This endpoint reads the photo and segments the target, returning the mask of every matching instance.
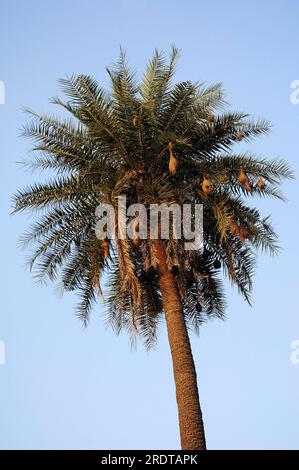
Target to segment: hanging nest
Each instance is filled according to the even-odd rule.
[[[177,167],[178,163],[176,158],[175,157],[174,152],[173,154],[174,144],[170,142],[169,142],[168,146],[169,150],[169,157],[170,155],[169,162],[169,171],[171,175],[175,174],[176,172]]]
[[[247,228],[243,226],[242,225],[239,229],[239,235],[241,243],[244,243],[246,239],[250,238],[249,237],[249,232]]]
[[[203,255],[205,259],[206,259],[210,258],[213,254],[209,249],[205,248],[204,247]]]
[[[258,187],[262,190],[264,190],[266,186],[266,185],[265,181],[261,178],[262,179],[259,179],[258,183]]]
[[[170,155],[169,166],[169,171],[171,175],[175,174],[176,173],[177,165],[178,163],[176,158],[171,156]]]
[[[178,274],[179,272],[179,266],[177,265],[172,265],[171,268],[171,272],[174,274]]]
[[[133,119],[132,120],[134,128],[135,127],[139,124],[138,123],[139,119],[137,115],[134,115]]]
[[[219,259],[215,259],[214,264],[213,262],[213,267],[216,269],[220,269],[221,267],[221,263]]]
[[[135,236],[132,240],[133,245],[137,247],[140,246],[141,242],[141,238],[139,237],[140,225],[138,222],[135,228],[135,232],[137,232]]]
[[[236,135],[237,142],[238,141],[244,140],[243,139],[245,136],[243,132],[239,131],[238,131]]]
[[[212,114],[210,114],[207,116],[208,122],[213,123],[215,120],[215,116]]]
[[[205,194],[209,194],[211,193],[213,188],[212,189],[212,185],[211,181],[204,176],[202,184],[202,189]]]
[[[232,220],[230,223],[230,227],[232,235],[236,236],[239,235],[239,228],[235,220]]]
[[[244,186],[247,191],[251,192],[251,190],[252,190],[250,185],[249,180],[242,166],[240,169],[239,179],[240,183]]]
[[[105,260],[109,255],[109,249],[110,245],[108,240],[106,239],[101,241],[101,248],[103,252],[103,256]]]
[[[138,236],[132,240],[134,246],[139,247],[141,243],[141,238]]]

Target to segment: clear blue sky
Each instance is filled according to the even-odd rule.
[[[228,1],[129,0],[91,1],[75,0],[29,1],[2,0],[0,10],[0,79],[6,83],[6,105],[0,105],[1,205],[1,294],[0,339],[6,344],[6,365],[0,365],[0,448],[5,449],[90,449],[173,449],[179,446],[175,398],[170,357],[163,324],[157,350],[146,354],[141,345],[132,353],[126,336],[117,337],[103,326],[103,307],[98,305],[88,329],[84,331],[73,313],[74,297],[69,295],[59,299],[52,286],[40,288],[24,268],[25,254],[16,248],[18,236],[31,219],[28,214],[10,218],[10,197],[15,190],[32,180],[32,175],[23,173],[15,162],[25,157],[31,143],[18,137],[25,118],[20,107],[27,106],[39,111],[56,111],[48,99],[58,93],[57,79],[74,72],[90,73],[106,85],[105,67],[117,58],[120,44],[127,49],[129,58],[140,72],[155,47],[167,49],[172,42],[183,50],[176,79],[185,79],[223,82],[229,101],[235,108],[268,118],[273,124],[273,134],[253,143],[250,149],[265,155],[285,157],[298,170],[299,107],[290,103],[290,83],[299,78],[298,41],[299,4],[296,0]],[[233,291],[228,290],[227,322],[215,321],[204,326],[200,336],[192,338],[209,449],[298,449],[299,397],[299,367],[290,363],[290,343],[299,337],[298,304],[298,184],[295,180],[284,187],[290,202],[286,205],[275,201],[259,203],[265,214],[272,212],[284,251],[278,258],[272,260],[263,255],[259,260],[254,290],[255,305],[250,309]]]

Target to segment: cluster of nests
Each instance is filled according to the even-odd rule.
[[[175,174],[177,168],[178,162],[173,152],[174,148],[174,144],[170,141],[168,145],[169,151],[169,171],[171,175]],[[239,180],[241,184],[245,187],[247,191],[251,192],[252,189],[248,178],[242,166],[240,169]],[[212,182],[204,175],[202,185],[202,189],[205,194],[211,193],[213,189]],[[263,179],[259,179],[257,183],[259,188],[262,190],[265,189],[265,182]],[[243,133],[239,130],[236,134],[236,140],[241,141],[245,137]],[[210,113],[207,118],[207,119],[210,124],[214,123],[215,117]]]
[[[231,234],[240,238],[242,244],[245,240],[256,234],[251,232],[248,228],[237,224],[237,222],[232,217],[230,224],[230,228]],[[177,169],[178,163],[174,153],[174,144],[170,141],[168,145],[169,155],[169,171],[171,175],[175,174]],[[241,165],[239,173],[239,183],[249,192],[253,191],[247,175],[242,166]],[[213,190],[213,184],[211,180],[204,175],[201,186],[203,192],[207,197]],[[104,259],[109,256],[109,242],[106,240],[102,240],[102,247]],[[141,169],[136,173],[140,174],[136,187],[137,192],[143,188],[143,181],[142,176],[143,170]],[[256,183],[260,190],[264,190],[266,186],[265,182],[261,177]],[[245,136],[241,131],[237,131],[236,138],[240,142]],[[214,268],[218,270],[221,266],[221,262],[217,258],[214,262]],[[135,246],[139,246],[142,240],[138,237],[132,240],[132,241]],[[212,125],[215,119],[211,113],[207,118],[208,122]],[[139,120],[138,116],[134,116],[133,120],[133,124],[135,128]],[[136,227],[137,232],[139,228]]]
[[[245,240],[250,239],[258,235],[258,229],[254,226],[251,227],[251,229],[241,225],[239,226],[234,219],[231,219],[230,226],[230,230],[232,235],[240,237],[239,238],[241,243],[245,243]]]
[[[174,150],[174,144],[170,141],[168,145],[169,153],[169,171],[171,175],[174,175],[176,172],[178,164],[177,158],[175,157]],[[245,187],[247,191],[251,192],[252,189],[248,178],[242,166],[240,169],[239,180],[241,184]],[[211,193],[213,189],[212,182],[204,175],[201,187],[202,187],[203,192],[207,195]],[[236,140],[241,141],[246,136],[239,130],[236,134]],[[265,182],[263,179],[259,179],[257,183],[258,186],[261,190],[265,189]],[[206,117],[208,121],[212,126],[215,120],[214,115],[210,114]],[[133,124],[135,128],[140,120],[136,114],[133,118]]]
[[[232,235],[240,237],[239,238],[242,244],[246,239],[250,239],[252,235],[255,237],[257,229],[251,230],[241,225],[238,225],[233,217],[230,222],[230,230]],[[252,190],[249,180],[243,168],[244,167],[240,167],[239,177],[239,181],[242,186],[249,192],[253,191]],[[207,195],[211,193],[213,189],[211,181],[204,176],[202,184],[202,188],[203,192]],[[264,190],[266,186],[265,182],[262,178],[257,181],[258,187],[262,190]]]
[[[250,238],[251,236],[256,234],[254,233],[252,234],[250,230],[243,226],[239,226],[233,218],[230,224],[231,234],[240,238],[241,243],[244,243],[245,240]],[[174,149],[174,144],[170,142],[168,146],[169,150],[169,172],[173,175],[176,171],[178,163],[173,151]],[[252,192],[252,188],[248,176],[241,165],[239,173],[239,182],[248,192]],[[213,190],[213,184],[211,180],[205,176],[203,176],[203,180],[201,186],[203,192],[207,197]],[[257,181],[257,185],[260,190],[264,190],[266,186],[265,181],[261,178]],[[244,134],[239,130],[236,135],[236,139],[240,141],[244,138]],[[209,114],[208,119],[210,123],[214,122],[214,116],[210,115]],[[218,264],[221,263],[216,260],[214,268],[219,268]]]
[[[173,151],[174,149],[174,144],[170,142],[168,145],[169,151],[169,171],[171,175],[175,174],[177,167],[178,163]],[[249,180],[242,166],[240,167],[239,180],[240,182],[245,188],[250,193],[252,190]],[[202,183],[202,188],[203,192],[207,195],[211,193],[213,189],[213,185],[211,181],[204,175]],[[257,181],[258,186],[261,190],[265,189],[265,182],[262,178]],[[245,136],[239,130],[237,134],[237,139],[240,140]],[[242,134],[242,136],[238,138],[238,134]]]
[[[249,192],[253,191],[249,181],[249,180],[242,166],[240,168],[239,177],[239,181],[244,188]],[[203,192],[208,195],[208,194],[212,193],[213,187],[211,180],[210,180],[205,176],[203,177],[202,188]],[[266,186],[265,181],[261,178],[257,181],[257,186],[262,190],[264,190]]]

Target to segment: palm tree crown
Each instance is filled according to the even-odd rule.
[[[81,298],[76,310],[86,324],[93,303],[102,291],[100,281],[104,272],[108,274],[107,291],[104,296],[108,309],[108,318],[118,333],[124,327],[134,334],[143,334],[147,348],[155,342],[157,326],[163,310],[156,256],[151,240],[97,240],[94,228],[96,207],[102,202],[116,206],[118,196],[125,193],[129,205],[137,202],[145,205],[177,202],[181,206],[186,203],[199,203],[203,205],[204,219],[204,249],[196,252],[184,250],[182,240],[164,240],[168,267],[174,274],[186,321],[197,331],[204,318],[224,315],[224,293],[221,281],[221,272],[235,284],[249,303],[256,249],[266,249],[275,254],[278,248],[277,238],[268,218],[262,217],[258,210],[247,205],[244,200],[251,196],[283,198],[280,189],[282,179],[293,175],[284,160],[270,160],[246,153],[236,153],[233,149],[239,141],[249,142],[253,138],[269,132],[269,124],[264,120],[252,121],[245,113],[227,111],[221,85],[206,86],[185,81],[173,85],[173,77],[179,52],[173,46],[169,61],[156,50],[139,84],[122,51],[116,66],[107,70],[112,84],[108,94],[92,77],[83,74],[59,81],[67,99],[54,98],[52,102],[64,108],[73,116],[69,120],[37,114],[29,110],[31,118],[23,133],[35,141],[35,145],[27,167],[54,171],[54,176],[49,182],[32,185],[15,195],[14,211],[37,210],[41,213],[39,219],[22,238],[22,245],[34,244],[35,250],[30,262],[39,280],[60,278],[64,291],[78,291]]]

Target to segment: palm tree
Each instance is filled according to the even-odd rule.
[[[268,217],[262,217],[258,210],[245,204],[244,198],[253,196],[283,198],[279,188],[283,178],[292,178],[292,173],[283,160],[269,160],[247,153],[236,153],[231,150],[240,141],[247,142],[269,131],[269,124],[264,120],[252,121],[244,113],[227,111],[221,85],[206,86],[185,81],[173,85],[173,77],[179,51],[173,46],[168,60],[156,50],[139,84],[134,73],[129,67],[123,52],[115,65],[108,70],[112,89],[107,94],[90,75],[78,75],[59,81],[67,100],[56,97],[51,101],[72,115],[71,119],[61,119],[28,111],[31,117],[23,133],[35,142],[30,158],[23,163],[27,166],[55,173],[49,182],[34,184],[14,195],[14,211],[28,209],[40,212],[40,217],[22,238],[22,246],[34,245],[34,251],[30,263],[40,281],[59,278],[62,290],[79,292],[78,316],[87,324],[92,306],[102,292],[100,280],[104,273],[109,287],[105,296],[108,320],[118,334],[123,327],[129,331],[133,340],[138,335],[143,336],[146,347],[150,348],[156,341],[158,321],[165,315],[173,365],[182,449],[206,449],[203,420],[199,400],[196,372],[188,334],[189,326],[197,332],[204,320],[214,316],[224,318],[224,290],[221,281],[221,273],[232,281],[249,304],[256,248],[268,250],[274,255],[278,250],[277,239]],[[95,233],[95,210],[100,203],[108,203],[117,208],[117,196],[126,194],[127,204],[142,203],[148,208],[150,204],[202,204],[204,219],[204,247],[200,250],[186,251],[182,240],[170,239],[111,239],[99,240]]]

